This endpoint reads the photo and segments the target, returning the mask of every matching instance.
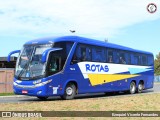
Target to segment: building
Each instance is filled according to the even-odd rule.
[[[13,81],[14,73],[14,69],[16,65],[16,63],[17,57],[11,57],[11,62],[7,62],[7,57],[0,57],[0,93],[12,93],[13,91]]]
[[[17,57],[11,57],[10,61],[11,60],[12,61],[8,62],[7,61],[7,57],[0,57],[0,68],[15,68],[16,64]]]

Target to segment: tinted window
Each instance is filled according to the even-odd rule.
[[[49,60],[47,69],[48,73],[48,75],[51,75],[58,72],[62,70],[67,59],[69,53],[72,47],[73,43],[74,42],[56,42],[58,43],[54,43],[53,47],[56,48],[63,48],[62,50],[56,51],[51,52],[49,56]]]
[[[95,62],[106,62],[106,59],[105,48],[101,47],[97,47],[93,46],[92,49],[92,61]]]
[[[140,55],[136,54],[134,56],[134,63],[132,64],[136,65],[140,65],[141,64],[140,59]]]
[[[113,63],[114,62],[113,59],[113,50],[112,49],[108,49],[107,52],[108,53],[107,58],[107,62],[109,63]]]
[[[148,58],[148,65],[151,66],[154,64],[154,60],[153,56],[149,55]]]
[[[127,53],[127,64],[131,64],[131,54],[129,53]]]
[[[142,62],[141,60],[142,65],[146,66],[147,64],[147,56],[146,55],[142,55]]]
[[[113,49],[108,49],[108,55],[107,59],[108,57],[107,62],[110,63],[123,64],[127,64],[127,62],[129,58],[128,59],[128,54],[124,51]]]
[[[84,61],[91,61],[92,53],[91,55],[92,50],[91,52],[91,47],[89,45],[83,44],[78,44],[76,49],[72,58],[71,64],[73,64]]]

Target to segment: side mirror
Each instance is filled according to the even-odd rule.
[[[20,50],[17,50],[13,51],[8,54],[7,61],[10,62],[10,58],[12,54],[19,53],[20,53]]]
[[[43,52],[41,62],[44,63],[47,61],[48,57],[50,52],[55,51],[62,50],[64,48],[51,48],[49,49],[48,49]]]

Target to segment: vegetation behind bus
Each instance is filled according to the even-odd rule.
[[[160,75],[160,51],[156,56],[155,61],[154,59],[154,64],[155,72],[154,70],[155,75]]]

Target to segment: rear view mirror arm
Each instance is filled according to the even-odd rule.
[[[10,52],[7,57],[7,61],[10,62],[11,55],[15,54],[16,53],[20,53],[20,50],[17,50]]]

